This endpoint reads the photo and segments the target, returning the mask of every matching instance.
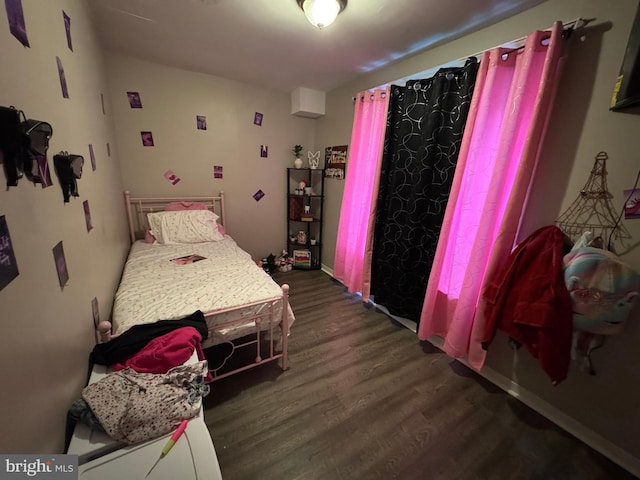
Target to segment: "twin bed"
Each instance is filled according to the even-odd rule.
[[[202,344],[204,349],[220,344],[227,344],[232,355],[240,349],[255,352],[252,361],[230,369],[223,362],[210,370],[214,380],[269,362],[280,360],[282,369],[288,368],[288,339],[289,329],[295,318],[288,302],[288,285],[278,286],[224,230],[225,213],[223,193],[210,197],[152,198],[133,197],[126,191],[125,198],[130,235],[132,244],[115,297],[111,324],[103,321],[98,327],[100,341],[104,342],[136,325],[186,317],[199,310],[204,313],[209,334]]]
[[[224,230],[224,194],[212,197],[166,198],[136,198],[125,192],[131,247],[114,300],[112,322],[99,322],[98,331],[100,342],[106,342],[138,325],[190,317],[198,310],[204,314],[208,336],[185,363],[196,363],[203,353],[209,359],[206,348],[226,344],[225,360],[214,366],[208,364],[211,380],[217,380],[268,362],[280,361],[283,371],[288,367],[287,349],[289,329],[294,319],[288,300],[288,285],[278,286]],[[115,440],[105,433],[82,422],[77,422],[67,451],[79,457],[78,479],[98,479],[115,477],[142,478],[157,459],[170,434],[139,443],[128,445]],[[185,432],[166,461],[160,462],[153,472],[155,478],[183,478],[221,480],[221,474],[212,440],[204,419],[202,404],[201,399],[197,415],[189,419]],[[90,384],[104,380],[112,374],[110,366],[95,364],[91,373]],[[242,363],[224,361],[238,352],[250,350],[251,361],[241,354]],[[127,409],[133,405],[135,398],[128,399]]]

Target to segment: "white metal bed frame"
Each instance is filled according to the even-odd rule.
[[[281,367],[283,371],[288,368],[289,302],[289,286],[285,283],[281,287],[282,296],[262,300],[236,307],[204,312],[209,332],[209,339],[203,343],[203,349],[212,346],[214,336],[225,338],[218,331],[237,325],[253,322],[255,327],[251,334],[244,336],[241,343],[227,341],[232,347],[232,351],[219,367],[210,370],[213,379],[218,380],[265,363],[281,360]],[[199,202],[218,215],[220,224],[224,226],[225,214],[224,192],[220,192],[219,196],[203,197],[132,197],[128,190],[124,193],[131,244],[143,238],[148,227],[146,213],[162,211],[169,202]],[[237,349],[253,346],[256,354],[254,362],[220,374],[227,361]],[[262,312],[244,317],[240,319],[217,324],[208,321],[219,314],[242,309],[267,303],[270,307]],[[99,342],[105,342],[111,340],[111,322],[103,321],[97,327]],[[267,352],[263,351],[261,344],[261,333],[266,334],[268,345]],[[277,317],[276,306],[282,299],[282,311],[279,320]],[[280,351],[276,348],[278,336],[281,340]],[[280,335],[274,332],[279,325]]]

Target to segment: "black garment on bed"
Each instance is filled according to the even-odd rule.
[[[104,365],[111,365],[125,360],[145,347],[149,341],[177,329],[190,326],[195,328],[201,335],[203,341],[209,336],[204,314],[199,310],[188,316],[177,320],[162,320],[157,322],[146,324],[136,325],[130,328],[123,333],[108,342],[96,345],[91,353],[90,358],[92,363]]]

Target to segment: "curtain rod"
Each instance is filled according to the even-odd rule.
[[[578,17],[577,19],[567,22],[563,22],[563,30],[567,32],[571,32],[576,29],[582,27],[586,25],[595,19],[593,18],[589,19],[585,19]],[[505,43],[513,43],[517,45],[510,50],[515,51],[524,47],[524,43],[528,37],[526,36]],[[498,45],[484,50],[475,54],[469,56],[462,59],[458,59],[457,62],[464,61],[470,57],[476,57],[480,56],[486,52],[492,50],[496,48],[503,48],[504,43],[503,45]],[[550,27],[548,30],[553,27]]]
[[[488,51],[490,51],[496,48],[504,48],[505,44],[515,44],[512,50],[513,51],[523,48],[527,36],[520,38],[503,43],[503,44],[488,48],[472,55],[469,55],[446,63],[439,66],[433,67],[390,82],[378,86],[373,88],[380,88],[388,84],[394,84],[407,81],[414,77],[422,75],[423,73],[464,62],[471,57],[477,57]],[[579,17],[574,20],[567,22],[563,22],[563,29],[571,31],[584,26],[596,19],[594,18],[587,19]],[[356,97],[352,97],[352,101],[355,102]]]

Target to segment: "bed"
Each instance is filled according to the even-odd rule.
[[[180,197],[152,198],[133,197],[127,190],[124,194],[131,242],[131,247],[114,300],[112,322],[103,322],[97,327],[100,342],[107,341],[135,325],[184,318],[199,310],[204,314],[209,335],[202,343],[203,350],[223,344],[229,346],[229,358],[240,351],[251,351],[252,361],[229,369],[226,359],[211,369],[212,379],[217,380],[268,362],[279,361],[283,370],[288,368],[288,334],[295,318],[288,301],[289,285],[278,286],[224,230],[225,214],[224,193],[210,197]]]

